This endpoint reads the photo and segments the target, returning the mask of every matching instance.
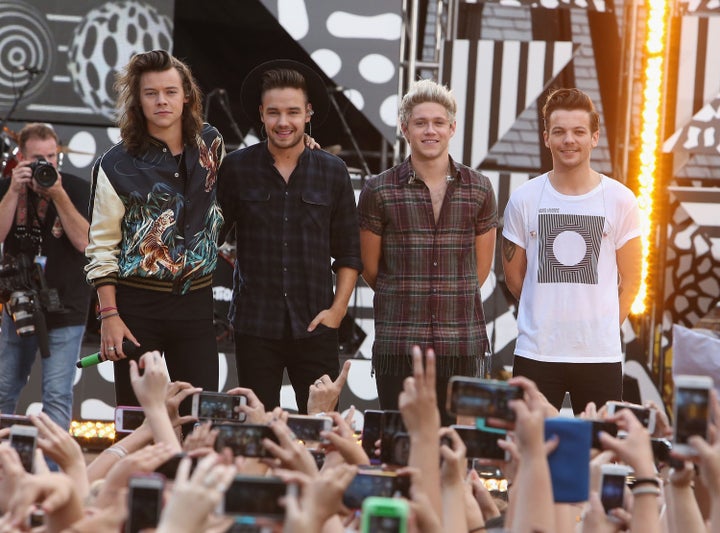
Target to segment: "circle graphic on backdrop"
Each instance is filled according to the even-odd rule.
[[[172,22],[168,17],[158,12],[154,7],[135,0],[108,2],[88,12],[83,21],[75,28],[68,54],[68,70],[72,79],[73,89],[86,105],[94,111],[114,120],[116,95],[113,87],[115,76],[127,63],[134,54],[151,50],[160,49],[171,51],[172,43]]]
[[[41,92],[50,80],[55,47],[53,36],[43,14],[33,7],[18,1],[6,0],[0,2],[0,61],[0,105],[9,105],[14,101],[16,92],[27,84],[31,77],[29,72],[19,69],[23,67],[30,67],[43,70],[32,79],[25,91],[23,99],[27,100]]]

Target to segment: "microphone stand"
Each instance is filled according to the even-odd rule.
[[[205,106],[205,119],[207,120],[209,105],[211,98],[217,96],[217,100],[219,104],[230,123],[230,126],[233,132],[239,139],[239,147],[247,146],[245,142],[245,137],[234,118],[230,107],[226,90],[222,88],[216,88],[207,94]]]
[[[339,106],[335,97],[336,88],[328,88],[327,92],[329,99],[337,113],[344,131],[348,137],[359,160],[362,171],[361,180],[362,185],[365,181],[371,174],[370,170],[353,134]]]
[[[6,124],[10,119],[12,115],[15,111],[25,92],[28,89],[34,78],[39,72],[35,70],[27,70],[29,76],[26,83],[18,90],[17,96],[7,114],[0,123],[0,134],[4,133]]]

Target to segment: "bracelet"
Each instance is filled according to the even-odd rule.
[[[127,450],[120,444],[116,444],[104,450],[107,452],[117,456],[120,458],[122,458],[128,455],[128,454]]]
[[[100,314],[109,311],[117,310],[117,307],[111,306],[109,306],[98,310],[97,313]]]
[[[119,316],[119,313],[118,312],[114,312],[103,316],[98,314],[97,319],[101,321],[107,318],[118,316]]]
[[[631,493],[635,496],[643,495],[647,494],[651,494],[655,496],[660,496],[661,492],[659,488],[655,487],[641,487],[637,488],[632,488]]]
[[[632,484],[633,487],[644,484],[654,485],[656,488],[660,488],[660,482],[657,478],[653,477],[638,477],[640,478],[635,478]]]

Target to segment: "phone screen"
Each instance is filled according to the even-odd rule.
[[[602,474],[601,500],[605,511],[608,512],[612,509],[622,507],[624,499],[624,489],[626,481],[626,476],[618,474]]]
[[[640,406],[623,404],[618,404],[616,408],[616,412],[622,409],[627,409],[631,411],[642,425],[647,429],[650,425],[651,410]]]
[[[506,452],[497,444],[497,440],[505,436],[495,432],[484,431],[476,428],[466,427],[452,426],[467,448],[466,456],[469,458],[479,458],[488,459],[505,460],[506,456]]]
[[[218,434],[215,443],[215,447],[216,451],[220,452],[226,447],[230,448],[236,456],[242,455],[248,457],[271,457],[272,455],[263,447],[262,442],[265,437],[277,443],[278,441],[277,437],[270,427],[261,425],[223,424],[214,424],[212,429],[218,429]]]
[[[459,415],[501,419],[508,421],[515,421],[515,415],[509,405],[510,400],[523,398],[523,391],[519,387],[508,385],[503,382],[488,380],[467,379],[467,380],[458,379],[450,382],[451,389],[449,397],[450,402],[449,411],[454,414]]]
[[[238,413],[234,409],[244,403],[245,397],[240,395],[232,395],[220,393],[201,392],[200,396],[198,414],[198,419],[228,420],[245,421],[245,413]]]
[[[381,439],[381,454],[380,458],[382,463],[392,463],[393,459],[393,440],[396,434],[406,432],[406,429],[400,411],[392,410],[385,410],[382,418]]]
[[[4,429],[10,427],[14,425],[24,425],[31,426],[33,425],[29,418],[29,417],[21,415],[0,415],[0,429]]]
[[[376,441],[380,439],[381,433],[383,412],[375,410],[366,410],[364,413],[364,419],[362,435],[362,446],[371,461],[377,461],[378,459],[374,454]]]
[[[119,431],[128,432],[136,430],[137,428],[141,426],[145,418],[144,411],[141,409],[131,409],[119,408],[122,416],[122,425],[116,430]]]
[[[602,449],[602,444],[599,437],[600,431],[603,431],[614,437],[616,437],[618,433],[618,427],[616,423],[602,420],[592,420],[592,439],[591,448],[598,449]]]
[[[138,533],[142,530],[150,528],[156,528],[159,521],[161,511],[162,491],[162,487],[146,487],[130,486],[130,505],[128,517],[128,525],[126,529],[126,533]]]
[[[292,415],[288,417],[287,425],[299,440],[306,441],[321,441],[322,439],[320,432],[326,429],[327,418],[319,417],[314,417],[292,416]]]
[[[11,434],[11,446],[17,451],[24,469],[28,472],[32,472],[34,459],[35,441],[35,437],[27,435]]]
[[[398,517],[394,517],[371,515],[369,519],[369,531],[375,533],[397,533],[401,531],[402,519]]]
[[[284,518],[284,508],[279,504],[279,499],[286,495],[287,486],[280,478],[258,478],[236,477],[226,492],[224,502],[224,513],[234,515],[239,514],[261,516],[275,518]]]
[[[694,388],[678,387],[676,390],[676,410],[677,414],[675,423],[676,431],[675,443],[680,444],[687,444],[688,437],[696,435],[707,438],[709,407],[709,390],[704,388]]]
[[[397,491],[405,497],[409,496],[409,476],[398,476],[393,474],[373,473],[358,472],[346,490],[343,496],[343,504],[350,509],[360,509],[365,498],[372,496],[392,497]]]

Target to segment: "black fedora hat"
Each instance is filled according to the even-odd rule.
[[[312,118],[312,124],[318,127],[326,120],[329,108],[329,99],[326,86],[322,78],[316,70],[303,63],[287,59],[279,59],[265,62],[253,68],[246,76],[241,87],[241,101],[245,113],[254,125],[260,125],[259,106],[261,102],[261,78],[266,71],[274,69],[291,69],[299,72],[305,79],[309,102],[312,106],[313,111]]]

